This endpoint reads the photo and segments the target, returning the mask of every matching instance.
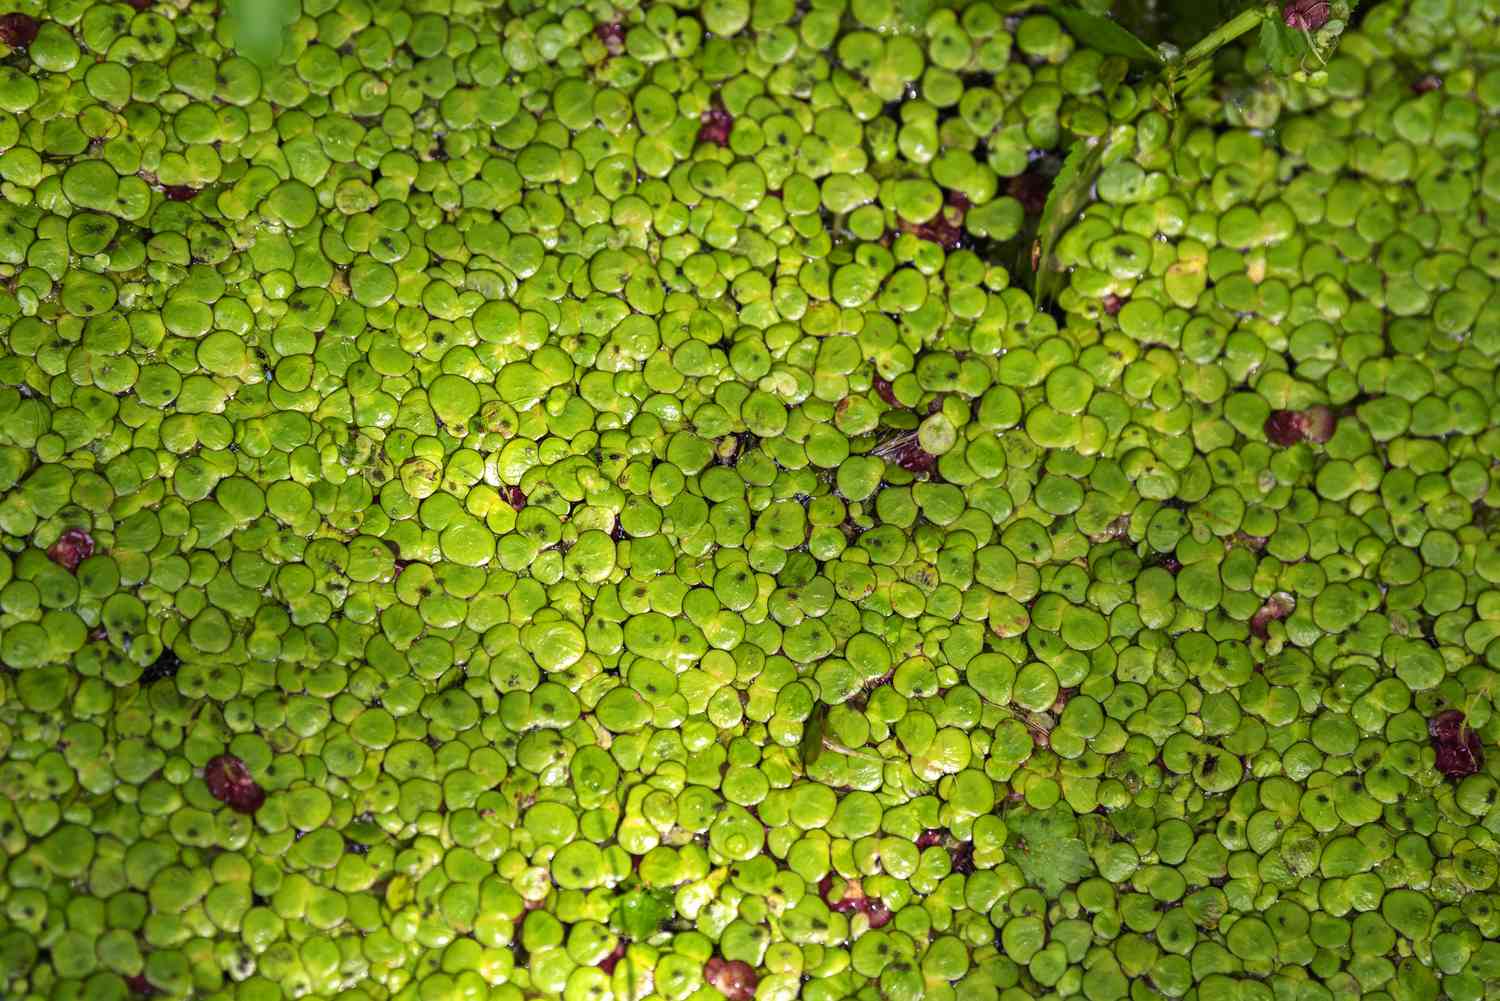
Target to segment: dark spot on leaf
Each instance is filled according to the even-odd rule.
[[[164,648],[162,652],[143,672],[138,683],[144,686],[166,678],[171,678],[175,676],[181,664],[180,659],[172,649]]]

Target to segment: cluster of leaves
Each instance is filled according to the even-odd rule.
[[[1175,111],[1179,99],[1189,95],[1208,79],[1210,62],[1217,51],[1254,32],[1267,70],[1275,74],[1316,83],[1326,79],[1323,68],[1349,22],[1358,0],[1285,0],[1280,4],[1250,2],[1237,9],[1184,50],[1166,41],[1153,47],[1115,17],[1093,5],[1055,4],[1049,9],[1081,43],[1106,54],[1123,57],[1157,75],[1160,82],[1155,91],[1159,108],[1168,113]],[[1054,185],[1041,219],[1033,257],[1034,289],[1039,301],[1050,301],[1061,275],[1050,262],[1050,248],[1091,196],[1093,184],[1110,148],[1107,137],[1079,138],[1072,146]]]
[[[1085,843],[1079,835],[1079,820],[1071,810],[1065,807],[1054,807],[1047,810],[1017,809],[1007,816],[1007,858],[1015,863],[1027,881],[1051,898],[1093,874],[1096,868]]]

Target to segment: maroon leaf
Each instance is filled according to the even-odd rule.
[[[198,194],[200,189],[185,185],[166,185],[162,187],[163,196],[170,201],[189,201]]]
[[[889,923],[893,916],[889,906],[877,898],[869,898],[863,910],[872,929],[878,929]]]
[[[1078,690],[1076,687],[1070,687],[1064,686],[1059,688],[1058,693],[1051,708],[1051,713],[1060,715],[1064,710],[1069,702]]]
[[[1428,728],[1430,737],[1437,741],[1451,743],[1459,741],[1465,729],[1465,715],[1461,710],[1449,709],[1439,713],[1429,720]]]
[[[1439,713],[1429,721],[1429,733],[1436,755],[1435,768],[1447,778],[1462,778],[1478,772],[1484,760],[1482,743],[1478,734],[1466,725],[1464,712],[1454,709],[1450,709]]]
[[[71,572],[75,571],[81,562],[91,556],[94,551],[94,541],[89,533],[80,528],[69,528],[63,532],[47,551],[49,558],[59,565]]]
[[[1262,427],[1269,441],[1279,446],[1288,447],[1305,440],[1323,444],[1332,437],[1336,429],[1337,418],[1328,407],[1317,405],[1302,411],[1276,410],[1271,413]]]
[[[872,386],[883,401],[892,407],[898,408],[902,406],[894,393],[891,383],[876,373],[872,378]]]
[[[39,30],[39,24],[35,18],[19,12],[13,12],[0,16],[0,42],[13,49],[26,49],[35,39]]]
[[[872,450],[873,454],[894,463],[909,472],[918,473],[932,473],[938,458],[921,447],[917,432],[905,432],[883,443]]]
[[[850,913],[864,909],[867,899],[857,881],[846,881],[836,897],[833,893],[833,876],[826,876],[819,882],[819,894],[831,910],[837,913]]]
[[[1433,74],[1428,74],[1415,81],[1411,86],[1412,91],[1417,94],[1424,94],[1438,89],[1442,87],[1443,81],[1441,77]]]
[[[127,987],[133,994],[148,996],[156,993],[154,986],[149,982],[144,973],[139,973],[124,978]]]
[[[1104,312],[1110,316],[1116,316],[1120,311],[1127,300],[1111,293],[1105,295],[1102,301]]]
[[[265,792],[251,776],[249,770],[240,758],[226,753],[211,759],[204,768],[204,780],[213,797],[239,813],[254,814],[265,802]]]
[[[701,113],[698,141],[713,143],[723,147],[729,144],[734,118],[722,105],[716,103]]]
[[[502,487],[502,494],[509,505],[514,509],[518,511],[523,509],[526,505],[526,496],[522,491],[519,486]]]
[[[1436,750],[1435,768],[1447,778],[1462,778],[1476,773],[1479,769],[1479,756],[1466,746],[1460,745],[1439,745]]]
[[[1303,440],[1295,411],[1277,410],[1272,412],[1265,422],[1263,429],[1267,437],[1275,444],[1281,446],[1291,446]]]
[[[1330,3],[1326,0],[1289,0],[1283,7],[1283,16],[1286,26],[1295,30],[1314,31],[1323,27],[1330,19]]]
[[[619,961],[624,957],[626,950],[625,942],[622,939],[609,954],[599,961],[598,968],[607,974],[612,974]]]
[[[1295,609],[1295,601],[1289,596],[1278,592],[1270,597],[1253,616],[1250,622],[1250,630],[1257,638],[1267,639],[1269,623],[1286,618]]]
[[[598,24],[595,28],[595,34],[605,46],[611,55],[619,55],[625,51],[626,29],[622,22]]]
[[[728,961],[716,956],[706,962],[703,970],[705,979],[722,994],[731,1001],[752,1001],[758,982],[758,978],[753,968],[748,964],[740,960]]]

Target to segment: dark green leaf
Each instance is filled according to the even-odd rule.
[[[1052,253],[1057,241],[1090,199],[1093,185],[1112,137],[1076,141],[1054,181],[1038,225],[1037,242],[1035,296],[1039,305],[1050,300],[1061,277]]]
[[[1311,52],[1304,33],[1288,27],[1279,18],[1266,18],[1262,23],[1259,40],[1262,54],[1269,69],[1278,74],[1291,73],[1298,68],[1302,59]]]
[[[1280,34],[1277,29],[1277,25],[1271,20],[1267,19],[1262,23],[1259,41],[1262,56],[1268,68],[1275,72],[1284,72],[1283,67],[1288,57],[1284,49]]]
[[[1066,807],[1058,806],[1046,811],[1017,810],[1006,816],[1009,835],[1006,857],[1007,861],[1014,861],[1027,881],[1050,897],[1055,897],[1065,888],[1082,880],[1094,872],[1095,868],[1086,846],[1078,836],[1078,821]]]
[[[808,768],[815,762],[823,748],[823,740],[826,728],[828,705],[819,701],[805,722],[799,750],[803,768]]]
[[[1150,47],[1114,20],[1072,7],[1055,4],[1050,10],[1081,43],[1102,53],[1155,64],[1161,64],[1160,56]]]
[[[644,940],[657,932],[674,913],[670,902],[652,891],[638,889],[628,893],[622,898],[618,907],[620,926],[625,935],[633,940]]]

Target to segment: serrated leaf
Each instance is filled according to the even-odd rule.
[[[1107,55],[1116,55],[1135,61],[1140,61],[1160,65],[1162,60],[1157,52],[1113,19],[1061,4],[1054,4],[1049,9],[1081,43]]]
[[[646,939],[660,930],[662,926],[674,913],[671,903],[655,892],[639,889],[626,894],[621,900],[618,906],[620,926],[627,937],[637,941]]]
[[[1268,68],[1275,72],[1282,72],[1282,66],[1287,58],[1277,26],[1268,18],[1261,25],[1259,41],[1262,56]]]
[[[1306,37],[1301,32],[1288,27],[1279,18],[1267,18],[1262,22],[1259,39],[1261,51],[1269,69],[1278,74],[1291,73],[1298,68],[1303,57],[1311,53]]]
[[[1039,305],[1051,299],[1060,274],[1052,253],[1057,241],[1090,199],[1094,182],[1110,144],[1109,136],[1076,141],[1054,180],[1038,224],[1037,234],[1036,279],[1034,285],[1035,299]]]
[[[1050,897],[1056,897],[1064,889],[1084,879],[1095,871],[1094,863],[1083,841],[1079,838],[1077,821],[1067,808],[1059,806],[1046,811],[1016,810],[1005,818],[1010,837],[1006,855],[1007,861],[1014,861],[1027,881]]]

